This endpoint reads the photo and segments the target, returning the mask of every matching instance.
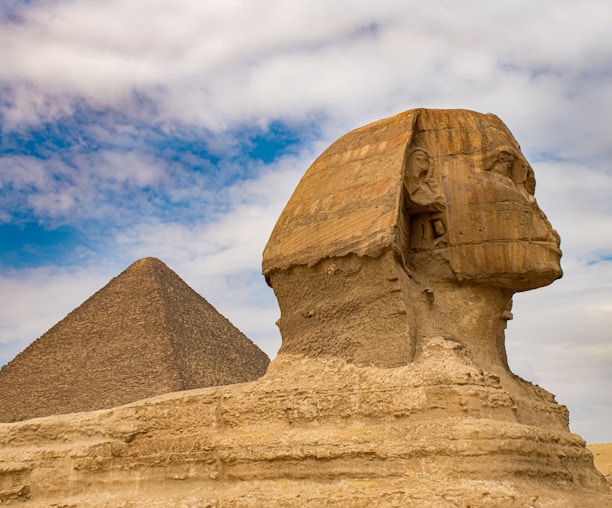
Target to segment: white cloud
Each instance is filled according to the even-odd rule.
[[[580,269],[585,263],[595,261],[603,254],[612,255],[612,235],[607,233],[612,230],[612,203],[609,198],[612,194],[612,173],[604,171],[576,162],[541,162],[534,165],[537,183],[536,194],[539,204],[561,236],[564,255],[563,264],[568,269]]]
[[[228,211],[222,214],[203,215],[194,222],[186,223],[180,221],[151,219],[121,231],[117,238],[118,247],[136,253],[139,257],[150,255],[152,251],[160,252],[159,256],[181,263],[206,256],[205,264],[211,273],[226,274],[248,269],[260,268],[261,253],[277,218],[304,171],[314,158],[309,149],[297,156],[289,155],[284,156],[262,171],[253,171],[260,174],[255,179],[239,180],[234,184],[218,191],[215,200],[224,203]]]
[[[184,174],[183,168],[170,168],[168,163],[145,153],[122,151],[99,150],[72,155],[67,162],[56,156],[45,160],[35,156],[9,155],[0,158],[0,189],[3,193],[3,198],[12,203],[15,210],[32,212],[46,222],[46,218],[70,224],[90,218],[119,217],[139,208],[147,208],[147,200],[151,197],[144,191],[158,188],[174,177],[180,182],[183,178],[177,171]],[[118,219],[117,223],[126,222]]]
[[[537,120],[567,104],[566,94],[578,94],[581,102],[595,101],[575,88],[589,82],[589,92],[601,85],[601,76],[588,76],[610,64],[611,36],[603,19],[601,2],[555,3],[555,9],[518,2],[499,2],[487,9],[480,3],[464,3],[459,10],[454,3],[421,4],[397,1],[363,2],[229,2],[220,3],[180,1],[171,5],[161,2],[99,2],[84,0],[77,2],[42,3],[25,10],[25,23],[4,26],[0,36],[4,64],[0,76],[11,83],[19,107],[10,109],[15,114],[23,112],[23,121],[32,121],[36,114],[46,119],[68,110],[71,97],[85,98],[95,107],[116,107],[135,115],[142,114],[133,94],[135,90],[152,101],[151,120],[179,121],[221,130],[243,122],[265,122],[277,117],[302,118],[318,110],[342,116],[350,126],[418,105],[458,105],[499,112],[501,117],[515,118],[514,110],[526,109]],[[532,75],[542,69],[549,72],[537,78]]]

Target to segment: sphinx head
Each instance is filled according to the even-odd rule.
[[[486,332],[474,350],[486,350],[487,337],[493,336],[494,350],[487,355],[503,365],[503,316],[513,293],[546,285],[561,276],[559,238],[534,200],[534,173],[507,127],[495,116],[460,110],[418,110],[409,111],[352,131],[333,143],[307,170],[277,222],[263,255],[263,273],[275,292],[282,310],[279,324],[283,338],[282,351],[318,356],[338,356],[357,363],[390,366],[407,364],[415,355],[418,334],[444,334],[456,337],[474,336],[475,331],[453,326],[469,307],[472,314],[479,308],[480,318],[470,320]],[[436,305],[429,305],[430,296],[436,298]],[[454,297],[461,290],[465,297]]]

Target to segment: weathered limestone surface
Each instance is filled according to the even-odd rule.
[[[338,359],[313,359],[285,354],[274,361],[265,377],[255,382],[165,395],[110,410],[44,418],[0,426],[0,496],[7,504],[27,502],[28,506],[322,506],[454,506],[502,507],[509,506],[610,507],[606,483],[593,467],[593,459],[580,438],[567,432],[567,412],[542,390],[527,384],[522,398],[510,395],[502,386],[499,379],[468,362],[460,345],[440,339],[432,341],[412,365],[393,369],[354,366]]]
[[[134,263],[52,328],[0,370],[0,421],[9,422],[35,417],[113,407],[159,394],[188,389],[249,381],[263,376],[270,361],[264,353],[162,262],[154,258],[145,258]]]
[[[505,357],[504,332],[513,293],[549,284],[561,275],[559,239],[534,200],[534,175],[513,137],[497,117],[465,111],[414,110],[361,128],[337,140],[308,170],[280,218],[264,253],[263,270],[280,303],[283,346],[264,377],[254,382],[169,394],[108,410],[0,425],[0,500],[32,506],[233,506],[598,507],[612,506],[610,490],[582,439],[568,431],[568,412],[548,392],[512,374]]]

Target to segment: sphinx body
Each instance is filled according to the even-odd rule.
[[[534,173],[505,125],[495,116],[459,110],[412,110],[355,130],[331,145],[305,174],[278,221],[263,255],[263,272],[278,298],[283,345],[264,377],[255,382],[158,397],[108,411],[0,425],[0,499],[41,506],[59,502],[95,506],[126,502],[131,506],[528,506],[591,507],[612,506],[609,490],[580,437],[569,432],[567,411],[546,391],[513,375],[505,355],[504,331],[514,293],[549,284],[561,276],[559,238],[536,203]]]

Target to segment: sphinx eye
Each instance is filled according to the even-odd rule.
[[[526,161],[517,160],[513,166],[511,174],[509,176],[516,185],[523,188],[528,195],[533,195],[535,190],[535,181],[532,169]]]
[[[513,169],[515,162],[516,158],[509,152],[501,151],[495,160],[492,165],[486,170],[501,175],[508,178],[512,178]]]

